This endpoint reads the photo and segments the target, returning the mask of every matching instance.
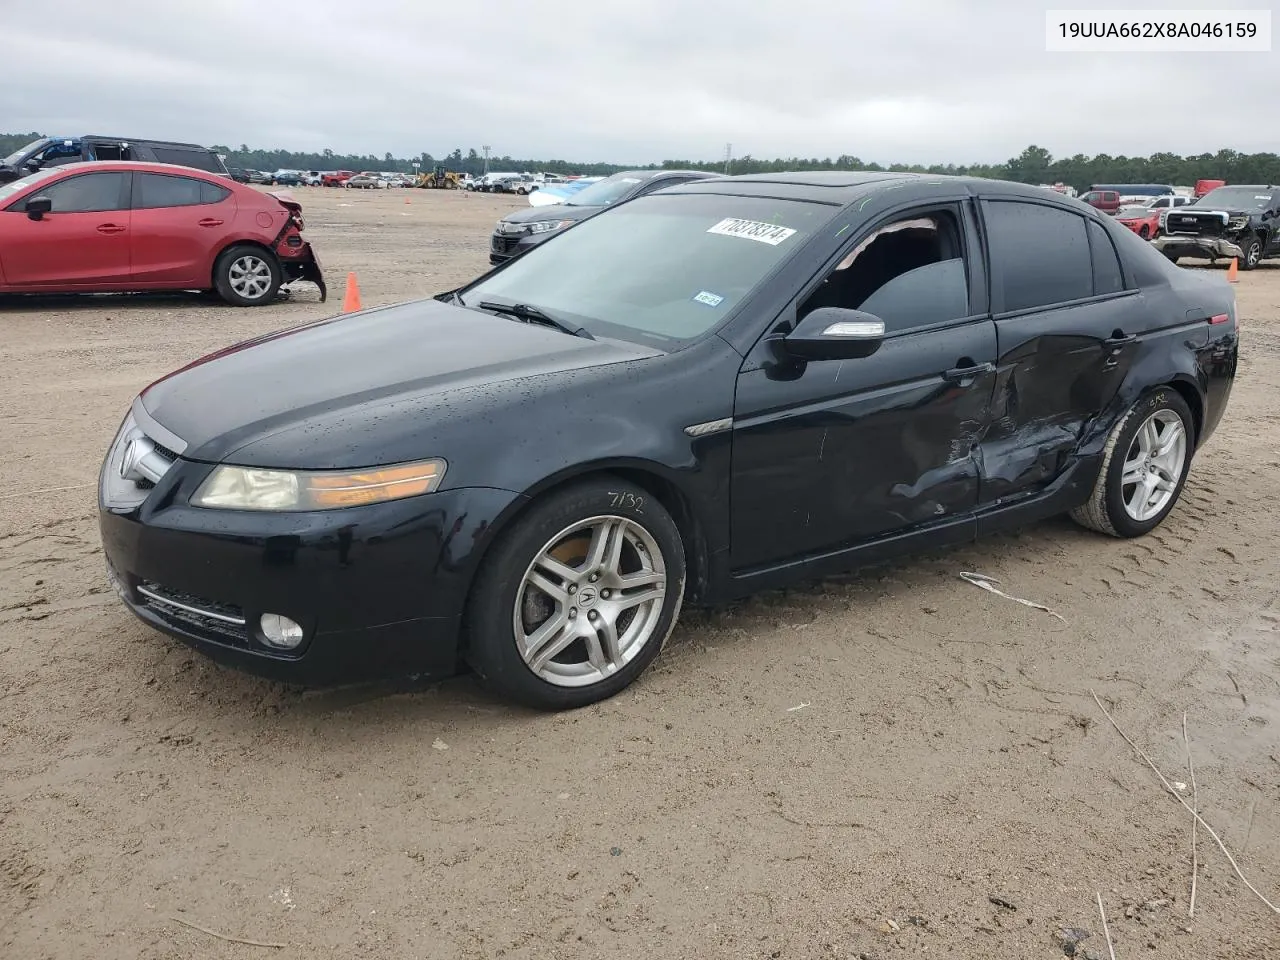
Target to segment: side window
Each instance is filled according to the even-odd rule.
[[[144,208],[165,208],[197,205],[208,201],[202,199],[204,182],[193,178],[149,173],[139,173],[138,177],[139,189],[134,205],[135,209]]]
[[[207,182],[201,181],[201,191],[200,195],[202,204],[211,204],[220,202],[228,197],[231,192],[229,189]]]
[[[116,172],[103,173],[89,173],[68,178],[37,191],[35,195],[48,197],[52,202],[52,212],[57,213],[75,213],[112,211],[124,209],[128,174]]]
[[[995,200],[983,203],[999,311],[1014,311],[1044,307],[1093,296],[1093,266],[1084,217],[1069,211],[1030,202]]]
[[[800,316],[821,306],[863,310],[882,319],[889,333],[960,319],[969,316],[968,281],[958,220],[948,211],[931,211],[886,223],[858,242],[800,307]]]
[[[1121,292],[1124,286],[1119,260],[1112,242],[1101,225],[1092,221],[1087,221],[1087,225],[1091,250],[1094,281],[1094,295],[1100,296],[1106,294]]]

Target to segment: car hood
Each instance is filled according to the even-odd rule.
[[[551,205],[551,210],[544,206],[523,208],[507,215],[502,218],[504,222],[521,224],[547,220],[564,220],[581,221],[606,208],[605,206],[576,206],[565,203]]]
[[[415,458],[408,450],[428,449],[434,431],[468,417],[492,415],[503,405],[518,407],[540,391],[562,389],[575,371],[661,355],[660,351],[616,340],[592,340],[431,299],[337,317],[237,344],[200,359],[150,385],[141,395],[142,406],[157,422],[186,442],[182,455],[191,460],[302,469],[361,467]]]
[[[1201,206],[1193,204],[1174,209],[1170,212],[1183,213],[1208,214],[1216,216],[1226,215],[1231,218],[1243,216],[1256,216],[1260,211],[1228,208],[1220,206]]]

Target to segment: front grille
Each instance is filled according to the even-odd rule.
[[[110,449],[103,471],[102,497],[107,505],[115,507],[133,507],[141,504],[178,459],[177,453],[152,439],[138,425],[132,413],[126,419]]]
[[[1212,237],[1221,237],[1225,229],[1227,220],[1225,215],[1217,213],[1199,213],[1179,212],[1169,212],[1165,219],[1165,232],[1172,235]]]
[[[494,237],[491,244],[491,252],[499,254],[505,254],[517,247],[519,242],[519,238],[509,238]]]
[[[249,636],[243,611],[236,605],[221,603],[163,586],[152,581],[142,580],[135,588],[142,605],[176,627],[191,629],[207,634],[215,634],[221,639],[233,641],[238,646],[249,646]]]

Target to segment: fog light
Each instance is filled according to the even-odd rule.
[[[260,621],[260,626],[264,639],[269,645],[281,649],[292,649],[297,647],[302,641],[304,634],[303,628],[293,620],[281,615],[268,613],[261,616]]]

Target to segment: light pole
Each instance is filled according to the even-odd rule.
[[[487,175],[489,171],[489,156],[491,148],[488,144],[482,147],[484,154],[484,161],[483,174]]]

